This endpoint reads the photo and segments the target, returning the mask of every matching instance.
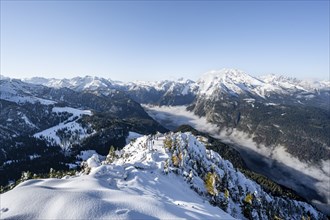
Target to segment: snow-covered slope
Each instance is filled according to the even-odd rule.
[[[230,216],[218,208],[206,203],[194,193],[189,195],[189,187],[181,185],[185,183],[174,177],[170,178],[160,175],[157,179],[157,174],[151,175],[144,175],[140,172],[136,172],[136,179],[124,180],[122,175],[125,173],[125,168],[113,166],[105,175],[99,173],[63,180],[50,179],[46,180],[31,180],[24,183],[18,187],[2,196],[2,201],[1,218],[24,219],[233,219]],[[128,171],[134,171],[132,166]]]
[[[85,170],[89,175],[80,175],[71,178],[57,179],[29,180],[19,185],[12,190],[1,195],[1,218],[48,219],[149,219],[153,218],[162,219],[233,219],[229,214],[238,218],[271,219],[275,217],[283,218],[298,219],[309,216],[320,220],[323,216],[307,203],[274,197],[264,192],[258,184],[244,177],[244,175],[235,169],[230,162],[222,159],[220,155],[210,150],[205,149],[206,140],[201,137],[196,137],[188,133],[171,133],[165,136],[160,134],[140,137],[126,146],[123,150],[110,153],[105,161],[101,162],[96,154],[87,160]]]
[[[77,121],[84,115],[92,115],[92,112],[89,110],[82,110],[69,107],[53,107],[52,112],[56,114],[68,113],[72,115],[66,120],[57,125],[47,129],[39,132],[33,135],[33,136],[37,138],[44,139],[55,145],[60,145],[63,150],[67,150],[73,143],[79,143],[83,139],[92,134],[92,132],[87,133],[87,129],[82,127]]]

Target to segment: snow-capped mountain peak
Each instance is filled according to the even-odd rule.
[[[265,83],[258,79],[254,77],[249,75],[242,71],[234,69],[223,69],[218,71],[211,71],[204,74],[202,76],[198,81],[199,89],[199,93],[208,96],[210,96],[216,92],[224,92],[229,93],[233,95],[238,95],[244,93],[255,93],[263,97],[260,90],[266,90]],[[266,88],[269,89],[271,88]],[[277,88],[272,88],[275,89]]]
[[[251,80],[253,77],[244,72],[244,71],[236,69],[224,68],[220,70],[212,70],[203,74],[201,78],[204,79],[223,79],[227,78],[236,81],[240,81]]]

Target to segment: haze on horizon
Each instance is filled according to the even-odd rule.
[[[124,81],[145,80],[157,80],[182,77],[197,80],[202,73],[215,69],[230,68],[240,69],[251,75],[257,76],[273,73],[290,77],[329,80],[329,1],[274,1],[268,2],[254,1],[246,2],[236,1],[232,2],[222,1],[162,1],[158,2],[146,1],[34,1],[1,1],[1,74],[13,78],[23,78],[37,76],[49,78],[69,78],[88,75]]]

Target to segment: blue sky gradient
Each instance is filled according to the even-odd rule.
[[[212,69],[237,68],[256,76],[273,73],[300,78],[310,78],[329,79],[329,1],[160,1],[1,1],[1,74],[16,78],[39,76],[61,78],[90,75],[126,81],[137,80],[154,80],[183,77],[195,80],[203,73]]]

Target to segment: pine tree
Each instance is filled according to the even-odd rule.
[[[252,212],[253,211],[252,206],[253,195],[250,193],[248,193],[245,198],[244,197],[242,208],[243,206],[243,214],[246,218],[251,219],[253,219]]]
[[[115,160],[116,156],[115,149],[113,145],[112,145],[109,150],[109,152],[106,159],[107,164],[109,164],[113,162]]]
[[[179,159],[176,155],[172,155],[172,162],[175,167],[178,167],[179,165]]]
[[[22,172],[21,179],[20,178],[21,182],[22,182],[32,178],[32,173],[29,171],[25,172]]]
[[[52,168],[50,168],[49,175],[50,178],[54,178],[55,176],[55,170]]]
[[[217,190],[215,189],[216,177],[214,173],[208,172],[205,177],[205,186],[207,191],[210,195],[214,196],[218,194]]]
[[[164,147],[170,150],[172,149],[172,139],[170,137],[166,137],[164,141]]]

